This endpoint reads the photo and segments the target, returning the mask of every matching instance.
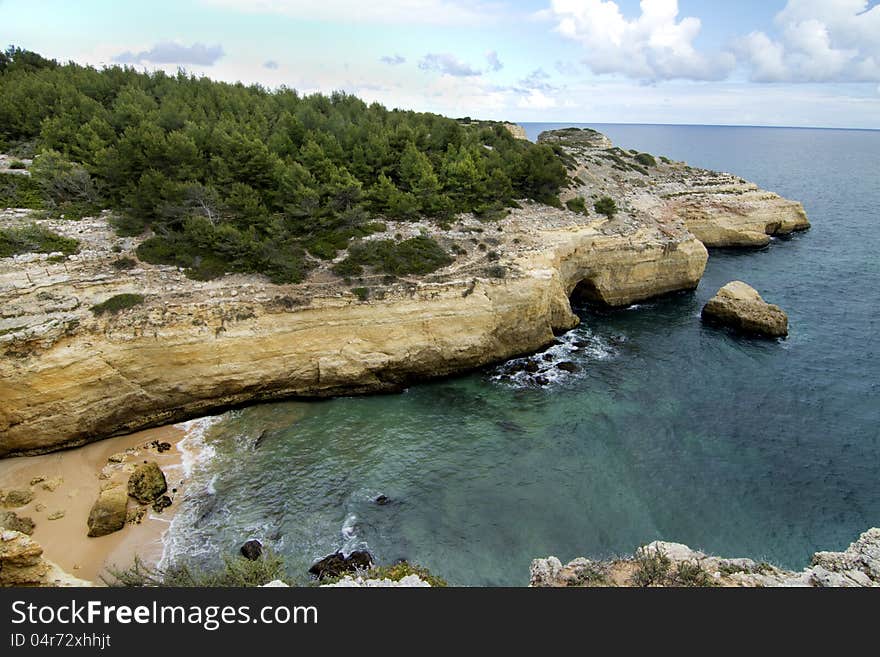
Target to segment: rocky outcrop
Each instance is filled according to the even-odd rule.
[[[33,533],[35,526],[33,519],[29,517],[24,517],[18,516],[14,511],[0,511],[0,530],[4,529],[17,531],[29,535]]]
[[[516,139],[524,140],[528,140],[528,137],[524,128],[518,124],[510,123],[505,123],[504,126]]]
[[[788,336],[788,318],[785,312],[777,306],[764,301],[756,290],[741,281],[734,281],[722,287],[714,297],[709,300],[702,310],[702,317],[704,321],[726,326],[747,334],[760,335],[773,338]]]
[[[100,537],[122,529],[125,525],[127,516],[128,493],[125,487],[119,484],[115,484],[102,490],[92,508],[88,518],[88,537]]]
[[[332,578],[341,576],[347,573],[354,573],[358,571],[367,571],[372,567],[374,562],[371,554],[364,550],[356,550],[347,555],[339,552],[329,555],[315,562],[309,569],[309,573],[318,579]]]
[[[564,565],[555,557],[533,560],[530,569],[530,587],[606,586],[717,586],[740,587],[880,587],[880,528],[872,528],[863,534],[843,552],[819,552],[814,555],[809,566],[799,572],[782,569],[766,563],[759,563],[747,558],[725,558],[710,556],[679,543],[656,541],[639,548],[632,558],[609,561],[596,561],[580,557]]]
[[[153,460],[137,466],[130,476],[127,485],[129,495],[142,504],[149,504],[164,494],[167,490],[167,482],[161,469]]]
[[[0,586],[92,586],[91,582],[75,578],[65,572],[52,562],[43,558],[43,548],[26,534],[14,530],[0,529]]]
[[[368,302],[358,298],[321,263],[301,285],[275,286],[256,276],[235,275],[208,282],[192,281],[174,267],[144,265],[120,271],[112,265],[121,256],[133,257],[139,238],[116,238],[104,217],[73,222],[40,220],[53,231],[78,238],[81,252],[60,262],[36,253],[0,260],[0,456],[39,453],[197,416],[231,405],[289,397],[318,397],[399,390],[412,382],[449,375],[536,351],[579,322],[568,301],[573,295],[617,307],[667,293],[696,288],[708,258],[706,248],[689,230],[669,195],[704,173],[679,163],[659,164],[646,174],[616,164],[622,160],[605,136],[589,130],[544,134],[541,139],[559,144],[572,156],[572,180],[581,180],[565,195],[612,196],[621,210],[613,217],[572,212],[526,202],[492,225],[465,214],[445,228],[430,222],[387,222],[387,231],[374,238],[411,237],[427,231],[457,256],[454,263],[430,276],[386,282],[381,275],[367,275],[360,284],[371,289]],[[142,294],[145,303],[116,314],[94,315],[89,308],[121,292]],[[6,221],[21,223],[32,219],[12,213]]]

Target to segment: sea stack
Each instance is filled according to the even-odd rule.
[[[722,287],[718,292],[702,309],[702,319],[707,322],[724,325],[746,334],[763,336],[773,338],[788,336],[788,317],[780,307],[766,302],[755,289],[741,281],[733,281]]]

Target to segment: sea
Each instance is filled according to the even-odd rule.
[[[551,348],[547,363],[573,361],[578,372],[551,369],[547,387],[505,376],[511,364],[500,364],[453,378],[415,385],[401,394],[264,404],[186,423],[185,466],[189,482],[181,508],[166,535],[164,563],[182,561],[209,566],[254,537],[284,557],[291,577],[304,583],[312,561],[338,550],[368,549],[381,564],[403,559],[422,565],[457,586],[516,586],[528,584],[530,560],[545,556],[607,558],[623,555],[652,540],[678,541],[706,552],[802,569],[816,550],[842,550],[880,518],[880,131],[698,126],[581,124],[607,134],[617,145],[738,175],[805,205],[813,229],[776,240],[762,250],[713,250],[699,289],[610,311],[585,306],[575,308],[583,323]],[[700,308],[725,282],[742,279],[789,313],[790,338],[777,341],[749,339],[700,323]],[[525,124],[531,140],[542,131],[576,124]]]

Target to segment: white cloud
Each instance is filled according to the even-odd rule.
[[[462,0],[383,0],[379,2],[369,2],[346,0],[322,0],[318,2],[311,0],[201,0],[205,4],[252,13],[269,13],[289,15],[302,20],[318,20],[381,24],[410,24],[451,25],[472,24],[485,21],[493,12],[493,6],[479,2],[466,2]]]
[[[557,21],[557,31],[564,36],[580,42],[585,50],[584,63],[597,74],[619,74],[636,79],[649,80],[683,79],[702,80],[724,79],[735,66],[735,58],[729,53],[700,53],[693,44],[701,29],[701,20],[692,16],[678,20],[678,0],[641,0],[641,15],[632,21],[624,17],[617,3],[609,0],[552,0],[550,8],[542,14]]]
[[[496,51],[488,51],[485,56],[490,70],[495,72],[499,71],[504,68],[504,64],[500,60]]]
[[[736,49],[742,60],[751,67],[751,79],[762,82],[853,82],[880,81],[880,5],[868,9],[868,0],[789,0],[783,10],[776,15],[775,22],[781,37],[775,40],[763,32],[753,32],[737,42]]]
[[[453,55],[448,53],[429,53],[422,58],[418,65],[420,69],[430,71],[436,71],[451,76],[460,77],[479,76],[481,72],[473,68]]]
[[[112,58],[114,62],[126,64],[151,63],[156,64],[173,64],[178,65],[191,64],[201,66],[211,66],[224,56],[224,50],[219,44],[210,46],[196,42],[191,46],[187,46],[174,42],[161,42],[149,49],[138,52],[125,51]]]
[[[398,66],[407,62],[406,58],[398,54],[393,56],[392,55],[380,57],[380,61],[386,64],[393,66]]]
[[[535,109],[544,110],[556,107],[557,103],[555,99],[546,95],[540,90],[536,89],[532,89],[527,96],[524,96],[518,101],[517,106],[523,109]]]

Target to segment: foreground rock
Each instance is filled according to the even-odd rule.
[[[15,512],[9,511],[4,512],[0,511],[0,530],[4,529],[17,531],[29,535],[33,533],[35,526],[34,521],[29,517],[20,517]]]
[[[714,297],[707,302],[702,311],[702,317],[705,321],[726,326],[747,334],[760,335],[773,338],[788,336],[788,318],[785,312],[778,306],[765,302],[756,290],[741,281],[734,281],[723,286]]]
[[[700,236],[711,246],[736,240],[707,235],[715,223],[725,235],[780,232],[804,225],[801,207],[737,178],[662,160],[646,167],[596,132],[567,130],[542,135],[570,155],[572,186],[563,192],[562,201],[584,200],[588,214],[526,202],[492,224],[463,214],[443,228],[431,221],[386,222],[386,231],[375,238],[414,237],[425,231],[457,259],[432,275],[387,281],[381,274],[367,274],[361,283],[370,290],[369,300],[360,300],[321,262],[300,285],[272,285],[260,276],[232,275],[208,282],[192,281],[175,267],[146,265],[119,272],[112,264],[121,257],[133,258],[140,239],[116,237],[104,216],[68,223],[0,212],[0,227],[36,222],[81,242],[81,252],[61,263],[33,253],[0,261],[0,455],[39,453],[205,414],[226,406],[287,397],[319,397],[399,390],[414,382],[457,373],[540,350],[579,322],[568,301],[572,295],[617,307],[671,292],[695,289],[709,257]],[[95,316],[89,308],[123,292],[144,295],[144,303],[119,313]],[[609,218],[593,211],[593,199],[609,195],[619,210]]]
[[[0,586],[92,586],[91,582],[75,578],[65,572],[52,562],[43,558],[43,548],[28,536],[19,531],[0,529]]]
[[[374,563],[372,555],[364,550],[357,550],[346,556],[341,552],[334,553],[318,561],[310,567],[309,572],[318,579],[332,578],[341,576],[347,573],[352,573],[369,570]]]
[[[87,523],[89,537],[100,537],[122,529],[125,525],[127,517],[128,491],[121,484],[115,484],[101,491],[90,512]]]
[[[800,572],[786,570],[745,558],[732,559],[709,556],[682,544],[656,541],[638,549],[633,558],[610,561],[594,561],[580,557],[564,565],[555,557],[533,560],[530,569],[530,587],[608,586],[667,586],[786,587],[880,587],[880,528],[872,528],[863,534],[843,552],[819,552],[814,555],[809,566]]]

